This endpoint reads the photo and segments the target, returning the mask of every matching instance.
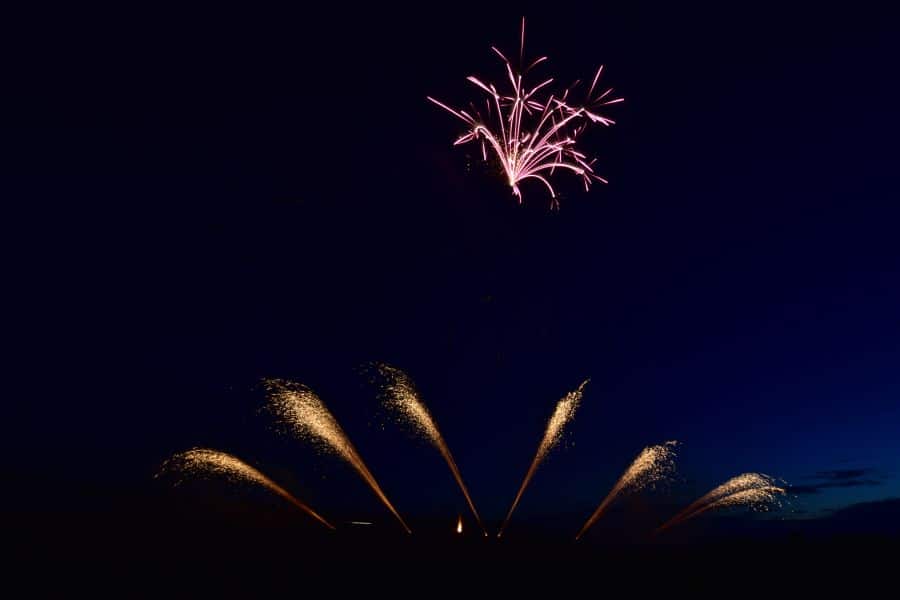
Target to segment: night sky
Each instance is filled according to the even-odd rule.
[[[408,371],[438,421],[484,518],[497,523],[509,506],[557,400],[587,377],[593,378],[563,444],[540,469],[513,519],[574,533],[643,446],[680,439],[679,478],[646,500],[678,506],[741,471],[760,471],[789,481],[793,499],[777,517],[827,520],[865,505],[897,507],[900,492],[900,212],[897,177],[900,92],[896,27],[886,15],[830,9],[648,7],[595,2],[590,9],[527,11],[526,53],[551,57],[542,72],[568,82],[606,65],[604,80],[626,99],[608,111],[618,124],[589,131],[583,142],[610,183],[584,190],[563,174],[561,210],[551,211],[541,185],[524,183],[522,206],[474,146],[451,147],[462,125],[424,99],[429,94],[456,106],[480,97],[465,75],[498,80],[504,73],[489,45],[517,52],[520,8],[510,11],[431,6],[397,13],[380,6],[361,12],[339,5],[331,16],[303,12],[115,13],[55,14],[10,44],[4,137],[13,150],[8,162],[11,324],[16,388],[5,470],[16,512],[102,512],[131,498],[161,494],[152,476],[165,457],[197,444],[232,452],[259,467],[335,520],[367,518],[391,528],[390,516],[348,466],[276,432],[262,407],[261,377],[286,377],[309,384],[331,408],[400,512],[414,519],[454,519],[466,506],[439,454],[386,420],[360,366],[377,359]],[[250,499],[250,510],[266,510],[266,500]]]

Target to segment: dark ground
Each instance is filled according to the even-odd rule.
[[[165,491],[154,497],[104,512],[67,518],[63,509],[52,519],[21,516],[6,520],[7,539],[12,539],[18,564],[13,577],[23,576],[34,595],[81,592],[117,596],[254,596],[280,592],[318,597],[368,593],[415,597],[455,595],[526,597],[583,593],[594,595],[698,592],[717,596],[807,594],[846,589],[858,597],[868,597],[889,580],[900,543],[898,523],[880,523],[866,534],[856,521],[845,534],[833,520],[791,521],[754,519],[742,514],[699,519],[655,538],[648,519],[634,518],[632,507],[613,512],[577,544],[564,534],[567,530],[554,524],[512,523],[502,540],[481,537],[468,519],[463,536],[453,532],[452,522],[408,521],[416,534],[408,536],[383,514],[375,526],[359,527],[334,518],[339,530],[330,533],[303,516],[273,501],[226,498],[213,503],[190,493]]]

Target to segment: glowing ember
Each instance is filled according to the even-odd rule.
[[[175,455],[163,463],[161,472],[179,472],[197,476],[213,474],[235,482],[243,481],[263,486],[286,500],[330,529],[335,529],[332,525],[309,507],[259,471],[235,457],[226,453],[208,449],[197,448]]]
[[[778,496],[785,494],[785,489],[776,485],[774,479],[766,475],[755,473],[745,473],[729,480],[711,491],[685,508],[655,531],[659,533],[675,525],[683,522],[709,510],[743,505],[760,510],[768,510],[772,505],[777,505],[779,500]]]
[[[445,460],[461,490],[469,507],[485,536],[487,534],[453,457],[431,414],[420,398],[411,379],[403,371],[385,364],[377,364],[378,372],[387,380],[382,397],[385,406],[398,415],[403,422],[409,424],[436,447]]]
[[[266,380],[265,384],[269,392],[269,407],[282,423],[295,435],[314,444],[321,450],[333,452],[352,465],[377,496],[398,520],[408,534],[412,532],[385,495],[353,445],[334,417],[315,393],[307,387],[301,384],[280,380]]]
[[[543,437],[533,460],[528,470],[511,507],[496,537],[501,537],[512,515],[520,500],[525,489],[532,478],[538,467],[548,454],[559,442],[565,425],[573,418],[582,398],[584,388],[590,380],[586,379],[575,391],[569,393],[559,401],[548,423]]]
[[[457,534],[461,534],[463,530],[463,523],[462,518],[463,517],[459,516],[456,529]]]
[[[577,541],[595,523],[613,501],[625,493],[633,493],[663,479],[669,477],[674,470],[675,447],[678,442],[670,441],[660,445],[650,446],[643,450],[624,473],[575,537]]]
[[[497,48],[491,47],[504,63],[510,86],[509,91],[500,92],[493,83],[486,83],[471,75],[466,79],[487,94],[482,112],[481,104],[472,103],[469,109],[456,110],[429,96],[429,100],[466,123],[467,131],[455,141],[454,145],[477,141],[481,142],[482,156],[487,161],[488,147],[498,160],[514,195],[522,202],[519,184],[528,179],[540,181],[550,192],[552,207],[558,206],[557,195],[548,178],[557,169],[568,170],[581,177],[586,191],[593,181],[607,182],[592,170],[597,159],[590,159],[576,148],[577,137],[591,124],[613,125],[614,121],[597,113],[599,107],[621,102],[622,98],[612,98],[612,88],[594,94],[603,66],[598,69],[583,102],[577,104],[568,98],[578,82],[560,92],[548,93],[554,78],[549,78],[530,88],[522,81],[531,69],[546,60],[546,56],[537,58],[521,71],[515,71],[510,62]],[[524,51],[525,21],[523,17],[521,27],[520,64]]]

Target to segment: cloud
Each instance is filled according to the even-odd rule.
[[[873,472],[873,469],[869,468],[860,468],[856,469],[841,469],[821,471],[817,472],[814,477],[816,479],[835,481],[861,478],[865,475]]]
[[[787,490],[789,494],[802,495],[807,495],[816,494],[820,493],[821,489],[817,486],[813,485],[790,485]]]
[[[789,486],[788,491],[795,494],[815,494],[820,493],[823,489],[836,488],[873,487],[883,485],[883,481],[871,479],[847,479],[849,480],[832,481],[828,481],[810,485],[795,485]]]
[[[787,489],[791,493],[801,495],[819,494],[826,489],[842,488],[873,487],[883,485],[883,480],[874,478],[874,469],[868,468],[859,468],[857,469],[841,469],[820,471],[810,478],[814,483],[806,484],[792,485]]]

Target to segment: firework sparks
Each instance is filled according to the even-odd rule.
[[[596,91],[603,67],[598,68],[583,103],[576,103],[568,97],[579,82],[562,91],[549,92],[554,78],[548,78],[533,86],[527,86],[523,79],[533,68],[546,60],[546,56],[539,57],[527,66],[522,61],[524,50],[525,21],[523,17],[521,27],[520,70],[514,69],[510,61],[497,48],[491,47],[504,63],[509,85],[509,91],[499,91],[495,84],[470,76],[466,79],[487,95],[484,104],[472,103],[468,109],[457,110],[429,96],[428,100],[466,123],[467,131],[454,141],[454,145],[480,141],[483,160],[487,160],[488,152],[496,156],[514,196],[522,203],[521,183],[529,178],[541,182],[549,191],[553,208],[558,206],[557,195],[549,178],[558,169],[570,171],[581,178],[587,191],[593,181],[607,181],[593,172],[596,159],[590,159],[576,147],[577,139],[589,125],[598,124],[605,126],[614,125],[613,120],[596,112],[602,107],[624,101],[612,96],[613,88]]]
[[[486,537],[487,533],[484,527],[455,461],[429,410],[422,401],[412,381],[406,373],[398,369],[382,363],[375,366],[385,381],[382,397],[384,405],[398,416],[405,423],[409,424],[421,435],[430,441],[438,450],[445,460],[461,490],[469,507]]]
[[[532,477],[549,452],[557,445],[562,435],[565,425],[573,418],[582,398],[584,387],[591,381],[587,379],[574,391],[569,393],[559,401],[548,423],[543,437],[533,460],[529,468],[507,515],[496,537],[501,537],[511,517]]]
[[[709,510],[743,505],[759,509],[766,509],[778,503],[778,496],[785,494],[785,489],[776,485],[774,479],[766,475],[757,473],[745,473],[729,480],[717,487],[688,506],[655,531],[658,533]]]
[[[304,385],[281,380],[266,380],[265,384],[269,392],[269,407],[282,423],[295,435],[314,444],[321,450],[335,453],[352,465],[377,496],[397,519],[407,533],[411,531],[384,493],[343,430],[334,417],[321,400],[314,392]]]
[[[174,455],[163,464],[161,472],[179,472],[194,475],[214,474],[235,482],[250,482],[264,487],[283,498],[330,529],[335,529],[332,525],[308,506],[256,469],[237,458],[226,453],[208,449],[196,448],[185,452]]]
[[[663,444],[647,447],[641,452],[624,473],[587,521],[576,536],[576,540],[580,539],[583,535],[600,517],[614,500],[626,493],[633,493],[663,479],[669,477],[674,470],[675,448],[678,442],[670,441]]]

